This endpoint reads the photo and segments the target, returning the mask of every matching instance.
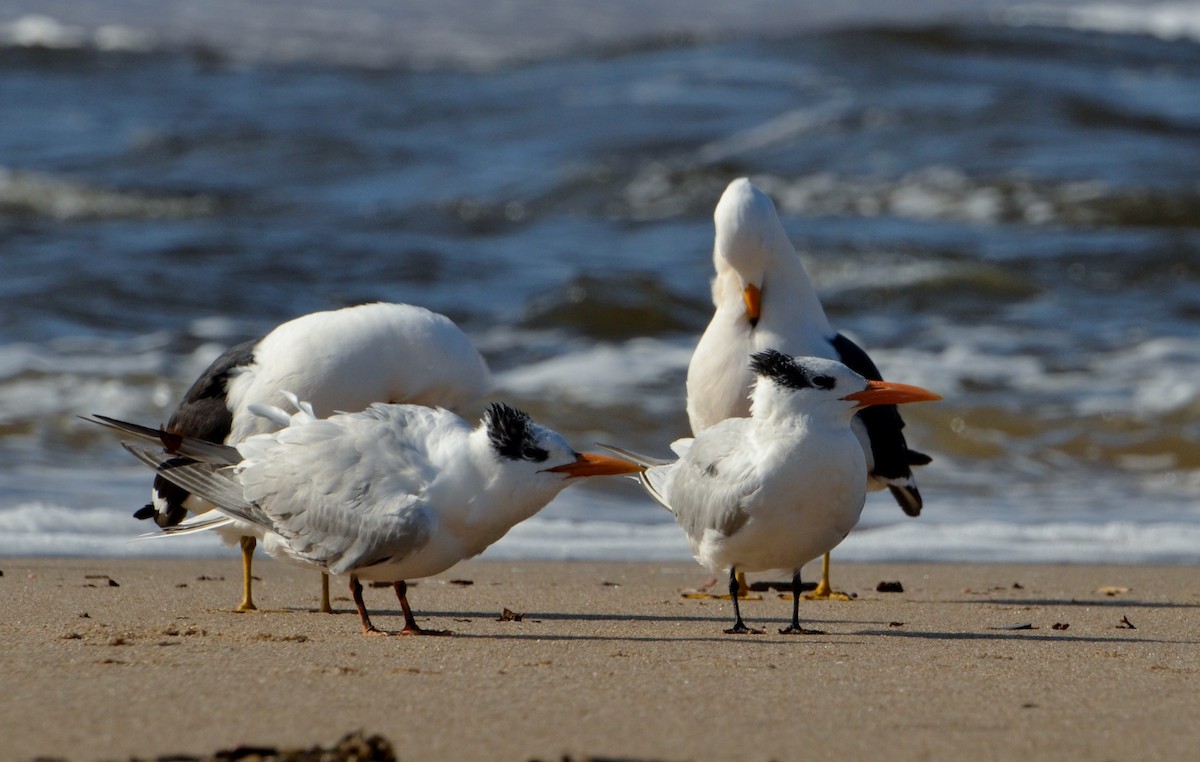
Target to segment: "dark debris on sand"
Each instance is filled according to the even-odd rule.
[[[635,757],[584,756],[582,757],[576,757],[569,755],[564,755],[556,762],[666,762],[663,760]],[[533,758],[528,762],[546,762],[539,758]]]
[[[367,736],[359,731],[345,736],[329,748],[314,746],[308,749],[280,749],[273,747],[241,746],[231,749],[218,751],[209,756],[177,755],[165,755],[153,758],[152,762],[395,762],[396,757],[392,744],[381,735]],[[130,762],[148,762],[140,758],[135,758]]]

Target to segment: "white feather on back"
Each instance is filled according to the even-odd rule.
[[[311,404],[314,414],[322,418],[337,412],[357,412],[376,402],[407,403],[452,408],[461,407],[486,393],[493,383],[486,363],[465,334],[447,317],[413,305],[380,303],[309,314],[280,325],[255,346],[255,363],[236,371],[227,388],[228,406],[234,416],[228,442],[239,442],[251,435],[279,428],[270,416],[262,417],[249,412],[250,404],[282,406],[285,389]]]
[[[829,340],[835,335],[799,257],[783,229],[771,200],[744,178],[732,182],[722,196],[714,214],[715,227],[713,296],[715,312],[694,352],[687,374],[687,409],[693,435],[729,417],[748,417],[750,386],[753,380],[747,364],[752,353],[771,348],[795,356],[815,356],[837,359]],[[758,325],[753,330],[747,318],[743,292],[749,284],[761,289],[763,308]]]

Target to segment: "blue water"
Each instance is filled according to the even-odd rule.
[[[601,8],[565,3],[539,13],[524,5],[421,8],[372,3],[214,4],[0,0],[0,416],[0,554],[222,554],[216,538],[128,542],[147,527],[129,517],[145,501],[149,478],[111,439],[75,418],[94,411],[153,424],[164,421],[192,379],[223,349],[304,312],[373,300],[410,301],[449,314],[474,338],[498,375],[497,397],[522,406],[584,447],[599,440],[657,453],[686,431],[682,374],[708,316],[712,210],[727,181],[746,174],[773,197],[835,324],[867,345],[886,376],[939,390],[945,402],[906,410],[910,442],[936,459],[918,475],[927,508],[910,521],[885,496],[871,495],[862,523],[837,554],[864,560],[1200,561],[1200,4],[987,3],[965,12],[952,3],[859,4],[854,11],[780,8],[778,18],[748,17],[734,2]],[[574,488],[490,551],[495,557],[687,558],[682,533],[629,482]]]

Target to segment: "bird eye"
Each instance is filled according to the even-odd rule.
[[[833,389],[836,385],[836,381],[832,376],[821,375],[813,378],[812,382],[815,387],[826,390]]]
[[[532,447],[525,447],[522,451],[522,457],[523,459],[535,462],[541,462],[546,460],[548,456],[548,452],[540,448]]]

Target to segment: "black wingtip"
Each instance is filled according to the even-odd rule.
[[[888,488],[894,498],[907,516],[914,517],[919,516],[923,507],[923,500],[918,489],[915,485],[907,485],[902,487],[888,484]]]
[[[170,453],[176,453],[183,444],[184,438],[178,433],[161,428],[156,429],[94,413],[92,417],[82,417],[84,420],[101,425],[126,434],[131,434],[146,440],[160,442],[165,450]]]
[[[907,450],[909,466],[924,466],[929,464],[932,462],[933,458],[927,454],[912,450]]]

